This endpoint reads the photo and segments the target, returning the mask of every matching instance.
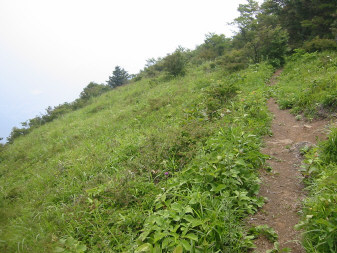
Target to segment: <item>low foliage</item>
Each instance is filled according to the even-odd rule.
[[[336,112],[337,106],[336,94],[337,86],[337,53],[328,51],[321,53],[307,53],[297,49],[297,53],[292,56],[286,65],[276,88],[276,94],[280,107],[284,109],[290,109],[295,114],[303,113],[307,118],[322,117],[326,117],[329,113]]]
[[[337,43],[335,40],[329,39],[322,39],[318,37],[317,37],[313,39],[304,43],[303,48],[305,50],[308,52],[324,51],[329,50],[337,50]]]
[[[337,250],[337,193],[336,189],[337,181],[337,163],[336,159],[337,155],[337,128],[333,128],[328,139],[312,150],[306,155],[305,165],[303,168],[303,174],[307,177],[306,182],[310,193],[308,198],[305,201],[303,217],[297,227],[305,230],[304,235],[304,245],[308,252],[336,252]]]
[[[253,226],[253,227],[249,229],[249,234],[253,235],[255,237],[253,238],[258,238],[259,236],[263,236],[267,238],[269,241],[274,243],[275,242],[278,240],[278,235],[273,228],[272,228],[267,225],[260,225],[256,226]]]

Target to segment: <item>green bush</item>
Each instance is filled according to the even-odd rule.
[[[248,57],[245,50],[244,49],[236,50],[232,50],[227,52],[222,56],[218,58],[217,57],[216,63],[220,66],[221,66],[225,69],[230,72],[238,71],[243,69],[247,67],[249,62]]]
[[[172,54],[170,54],[163,59],[163,64],[164,70],[168,72],[168,74],[169,74],[175,77],[177,76],[181,76],[185,75],[186,68],[186,64],[187,62],[185,57],[182,51],[181,50],[177,50]]]
[[[278,103],[282,109],[291,109],[292,113],[299,114],[303,113],[307,118],[326,117],[332,112],[337,111],[337,101],[336,97],[337,83],[337,56],[336,52],[327,51],[319,53],[320,52],[308,53],[301,49],[299,49],[290,57],[288,62],[285,66],[282,74],[276,87],[276,94]]]
[[[332,163],[337,164],[337,128],[336,128],[334,129],[333,129],[329,136],[327,141],[325,141],[322,145],[322,160],[326,163]]]
[[[308,52],[312,52],[330,50],[336,50],[337,48],[337,44],[335,40],[329,39],[322,39],[318,37],[317,37],[313,39],[304,43],[303,48],[305,50]]]
[[[93,82],[90,82],[83,90],[80,94],[80,98],[83,99],[88,99],[92,97],[96,97],[110,90],[110,87],[106,85],[102,84],[98,84]]]
[[[219,116],[219,114],[218,110],[222,108],[224,104],[225,104],[233,98],[237,93],[239,89],[232,80],[234,79],[234,77],[231,81],[230,79],[225,83],[223,83],[219,81],[218,82],[207,87],[206,92],[205,100],[206,112],[209,118],[211,119]]]
[[[195,51],[194,61],[197,59],[201,59],[201,61],[204,61],[213,60],[218,57],[224,54],[227,49],[228,51],[231,46],[231,40],[230,38],[226,38],[223,34],[218,35],[213,33],[208,33],[205,37],[204,43],[197,47]]]
[[[25,128],[21,128],[13,127],[13,128],[10,134],[7,138],[8,143],[13,143],[14,139],[15,139],[28,133],[29,131],[29,129]]]
[[[322,103],[325,109],[326,108],[333,110],[336,110],[337,108],[337,91],[332,91],[332,93],[326,95],[323,99]]]

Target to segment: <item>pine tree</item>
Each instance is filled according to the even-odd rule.
[[[119,66],[116,66],[115,69],[112,74],[114,75],[110,76],[109,77],[109,81],[108,79],[107,84],[113,88],[124,84],[127,83],[129,76],[128,72],[124,70],[124,69]]]

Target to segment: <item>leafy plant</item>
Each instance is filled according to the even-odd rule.
[[[303,44],[303,48],[308,52],[312,52],[328,50],[336,50],[337,48],[337,42],[331,39],[322,39],[318,37],[315,38],[309,41],[307,41]]]
[[[59,242],[60,246],[57,246],[54,250],[55,253],[81,253],[86,252],[87,248],[86,245],[82,244],[81,242],[77,240],[72,237],[65,237],[67,238],[60,239]]]
[[[337,178],[337,167],[335,157],[337,156],[337,152],[335,140],[336,134],[336,128],[330,132],[329,139],[320,144],[318,148],[311,149],[306,155],[305,164],[303,173],[307,176],[306,182],[310,193],[308,198],[306,199],[301,222],[297,226],[298,229],[305,229],[303,242],[308,252],[335,252],[337,249],[337,225],[336,204],[337,194],[336,190]]]
[[[259,225],[257,226],[253,226],[253,227],[249,229],[249,234],[253,235],[255,239],[256,238],[257,238],[262,235],[262,236],[266,237],[269,241],[274,242],[276,242],[278,239],[278,235],[273,228],[272,228],[267,225]]]
[[[186,66],[186,59],[182,50],[177,49],[173,54],[170,54],[163,59],[163,66],[166,71],[171,75],[176,77],[177,76],[181,75],[181,76],[185,74]]]
[[[266,253],[276,253],[287,252],[291,252],[291,249],[289,248],[282,248],[281,250],[278,242],[274,242],[274,248],[266,251]]]

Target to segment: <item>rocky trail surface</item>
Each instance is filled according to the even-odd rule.
[[[310,122],[301,121],[297,121],[293,115],[287,110],[280,110],[275,100],[272,98],[268,100],[268,108],[274,117],[272,123],[272,136],[265,138],[265,146],[261,151],[271,157],[267,163],[272,168],[271,172],[264,170],[260,170],[261,186],[260,195],[267,198],[267,202],[260,211],[250,218],[249,225],[267,225],[275,230],[278,235],[279,248],[290,248],[292,253],[305,252],[300,243],[300,236],[301,232],[294,229],[300,218],[299,213],[301,209],[301,201],[305,198],[304,186],[302,182],[302,176],[299,170],[301,163],[301,149],[306,146],[316,144],[318,140],[323,139],[326,135],[326,127],[329,120],[322,120]],[[273,249],[274,245],[264,237],[262,236],[255,241],[257,247],[254,252],[265,252],[269,249]],[[271,80],[270,85],[275,84],[277,77],[282,71],[277,71]]]

